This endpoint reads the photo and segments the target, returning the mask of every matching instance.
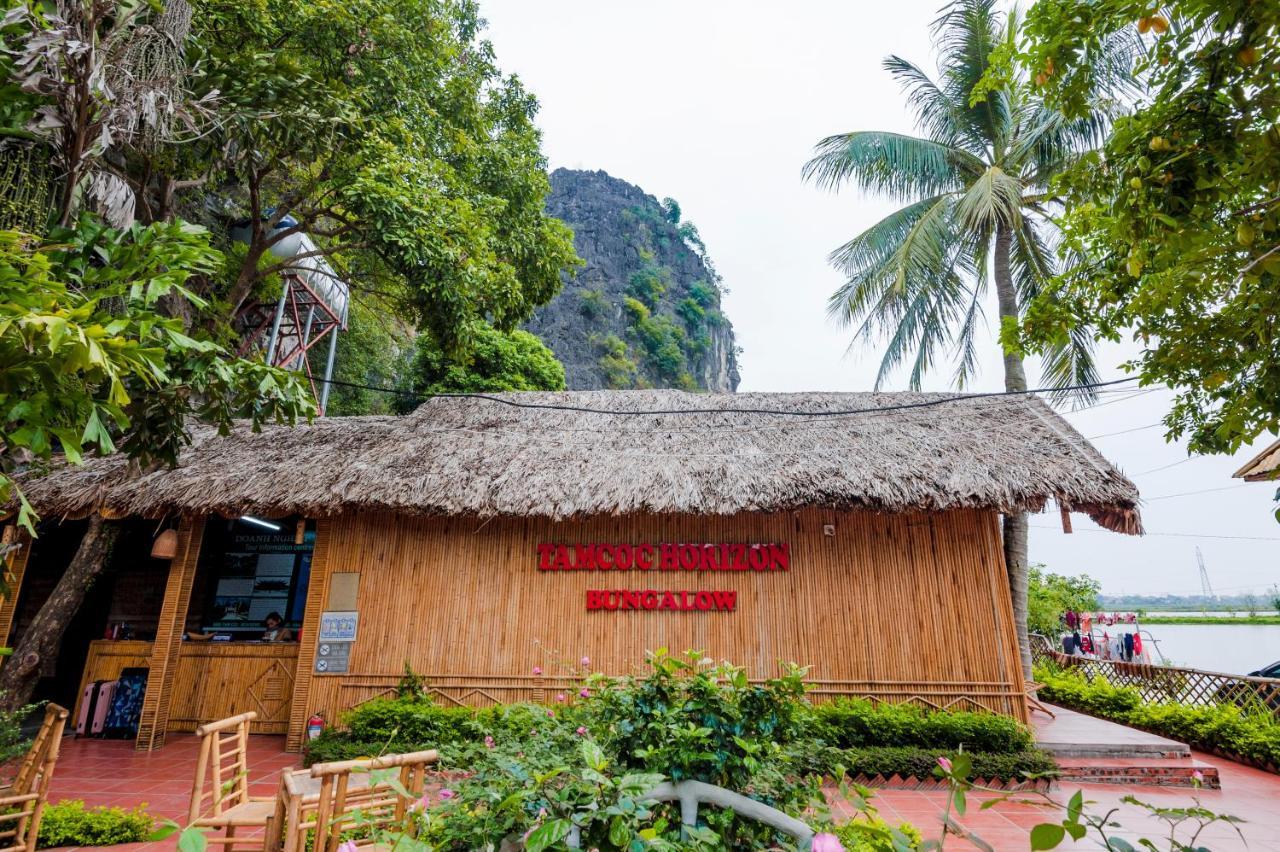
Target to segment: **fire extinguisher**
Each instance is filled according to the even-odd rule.
[[[306,727],[307,739],[312,740],[320,736],[325,724],[322,714],[317,712],[308,719]]]

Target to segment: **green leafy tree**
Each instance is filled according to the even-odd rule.
[[[552,391],[565,389],[565,371],[553,352],[531,333],[521,330],[505,332],[479,322],[468,333],[473,342],[465,360],[457,360],[444,351],[428,336],[418,338],[408,389],[418,397],[409,397],[401,402],[402,409],[410,409],[424,398],[437,393],[524,391]]]
[[[359,293],[352,301],[347,328],[338,337],[334,372],[325,416],[392,414],[397,410],[395,395],[378,389],[400,387],[408,372],[414,351],[413,330],[397,317],[392,309],[377,297]],[[322,376],[328,351],[321,347],[312,354],[312,373]]]
[[[446,349],[461,352],[478,318],[508,331],[558,291],[561,273],[577,262],[568,228],[543,212],[549,184],[533,117],[538,104],[517,79],[500,73],[490,44],[479,37],[483,22],[471,0],[358,0],[334,5],[299,0],[254,4],[231,0],[197,2],[192,36],[201,91],[219,91],[221,120],[203,142],[211,166],[193,177],[215,180],[227,211],[247,222],[247,250],[239,254],[222,297],[233,311],[298,261],[271,255],[272,248],[303,231],[347,280],[394,301],[402,314]]]
[[[1030,631],[1054,638],[1061,627],[1061,617],[1065,611],[1096,611],[1099,607],[1098,597],[1101,587],[1098,581],[1086,575],[1068,576],[1045,572],[1042,566],[1032,566],[1028,572],[1028,627]]]
[[[991,0],[964,0],[951,5],[934,24],[940,72],[937,82],[908,60],[891,55],[883,65],[904,86],[923,133],[922,137],[876,131],[845,132],[822,140],[804,170],[805,177],[828,189],[848,184],[907,203],[832,253],[831,261],[848,279],[829,299],[828,314],[843,324],[856,327],[855,340],[887,340],[875,386],[881,386],[897,366],[911,362],[909,385],[916,389],[947,349],[955,354],[954,384],[964,388],[974,375],[988,287],[994,282],[1001,322],[1017,322],[1025,306],[1041,292],[1054,274],[1049,183],[1100,135],[1101,119],[1064,120],[1034,97],[1026,80],[1016,77],[987,92],[983,103],[971,103],[975,88],[984,79],[992,52],[1015,39],[1017,19],[1000,15]],[[1064,387],[1097,381],[1090,335],[1069,334],[1047,350],[1042,369],[1047,384]],[[1026,631],[1027,529],[1025,515],[1007,515],[1004,522],[1004,548],[1026,670],[1031,670]],[[1024,391],[1028,387],[1022,355],[1010,350],[1004,356],[1004,382],[1007,391]]]
[[[1137,85],[1130,114],[1116,121],[1100,151],[1078,162],[1058,183],[1069,210],[1063,221],[1064,249],[1080,261],[1032,302],[1025,316],[1020,343],[1031,349],[1052,347],[1088,326],[1110,341],[1130,337],[1141,350],[1126,366],[1146,383],[1172,386],[1178,393],[1165,421],[1169,438],[1187,438],[1192,451],[1231,453],[1264,431],[1280,430],[1280,338],[1274,318],[1280,315],[1280,3],[1225,0],[1180,0],[1161,6],[1129,0],[1040,0],[1029,10],[1023,40],[997,63],[992,74],[1032,73],[1047,99],[1072,116],[1087,116],[1095,89],[1117,83],[1112,66],[1100,57],[1106,40],[1125,34],[1142,41],[1139,61],[1121,81]]]
[[[225,432],[237,417],[249,417],[254,429],[267,420],[291,422],[315,412],[310,396],[297,375],[234,357],[221,344],[161,310],[165,300],[181,299],[197,309],[205,304],[186,287],[188,279],[214,267],[221,260],[204,229],[180,222],[137,225],[126,231],[112,230],[87,213],[74,229],[54,229],[46,243],[13,231],[0,231],[0,413],[0,505],[17,505],[19,522],[34,534],[34,513],[22,495],[16,473],[33,476],[60,451],[69,463],[79,463],[84,454],[124,451],[137,461],[136,470],[175,462],[180,449],[189,439],[191,419],[212,423]],[[0,671],[0,708],[12,710],[28,702],[43,660],[57,656],[62,634],[104,565],[118,529],[94,513],[74,558],[20,639],[9,662]]]

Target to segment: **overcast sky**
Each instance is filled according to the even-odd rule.
[[[730,292],[723,305],[743,349],[741,391],[870,390],[880,354],[860,347],[846,355],[850,336],[825,317],[825,301],[842,279],[826,262],[828,252],[893,210],[894,204],[848,190],[833,196],[801,182],[800,170],[816,140],[835,132],[870,129],[912,132],[912,118],[897,86],[880,63],[891,52],[933,69],[929,30],[941,0],[770,3],[723,0],[620,2],[597,0],[480,0],[501,66],[520,76],[542,103],[539,122],[552,168],[603,169],[659,198],[673,196],[698,228]],[[1060,573],[1086,572],[1100,579],[1106,593],[1199,593],[1195,547],[1200,546],[1218,592],[1261,591],[1280,580],[1280,526],[1271,515],[1273,487],[1229,478],[1253,452],[1188,460],[1184,447],[1166,443],[1158,423],[1168,409],[1170,393],[1157,391],[1106,394],[1100,407],[1066,415],[1104,454],[1136,480],[1144,498],[1143,521],[1151,534],[1139,539],[1110,533],[1077,516],[1073,535],[1063,535],[1057,513],[1032,517],[1031,558]],[[977,390],[1003,388],[998,348],[987,346]],[[1112,347],[1101,353],[1104,378],[1122,377],[1117,367],[1131,349]],[[927,389],[947,390],[945,368]],[[1224,489],[1190,496],[1164,497],[1207,489]],[[1254,444],[1254,453],[1272,439],[1265,435]],[[993,295],[987,316],[996,316]]]

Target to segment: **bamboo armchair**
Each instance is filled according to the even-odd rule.
[[[50,782],[59,753],[61,739],[69,713],[65,708],[51,703],[46,706],[45,717],[39,730],[21,764],[12,784],[0,788],[0,852],[31,852],[36,849],[36,842]]]
[[[275,797],[249,797],[247,767],[247,741],[251,722],[257,718],[257,714],[251,711],[201,726],[195,730],[201,741],[196,773],[191,796],[188,825],[226,831],[222,837],[209,833],[206,837],[208,844],[222,844],[228,852],[237,848],[267,849],[271,844],[272,832],[279,829],[274,825]],[[264,828],[263,837],[248,839],[236,836],[239,828]]]
[[[354,837],[382,830],[410,832],[409,809],[422,794],[428,767],[438,761],[438,754],[434,749],[412,753],[388,755],[372,759],[325,763],[312,766],[306,789],[289,790],[286,778],[280,804],[288,812],[277,817],[285,822],[284,852],[301,852],[306,849],[308,833],[315,832],[314,852],[334,852],[347,839],[360,849],[381,849],[375,837]],[[409,794],[408,799],[390,783],[389,776],[398,779],[398,787]],[[353,837],[343,838],[344,831],[352,833]]]

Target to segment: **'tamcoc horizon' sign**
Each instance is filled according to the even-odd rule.
[[[538,545],[539,571],[617,570],[700,571],[788,571],[790,566],[789,547],[787,543],[720,543],[560,544],[544,543]]]
[[[635,544],[596,543],[576,544],[544,543],[537,545],[539,571],[624,571],[765,572],[790,571],[789,545],[785,543],[646,543]],[[737,592],[733,590],[588,589],[585,594],[586,610],[704,611],[732,611],[736,609]]]

